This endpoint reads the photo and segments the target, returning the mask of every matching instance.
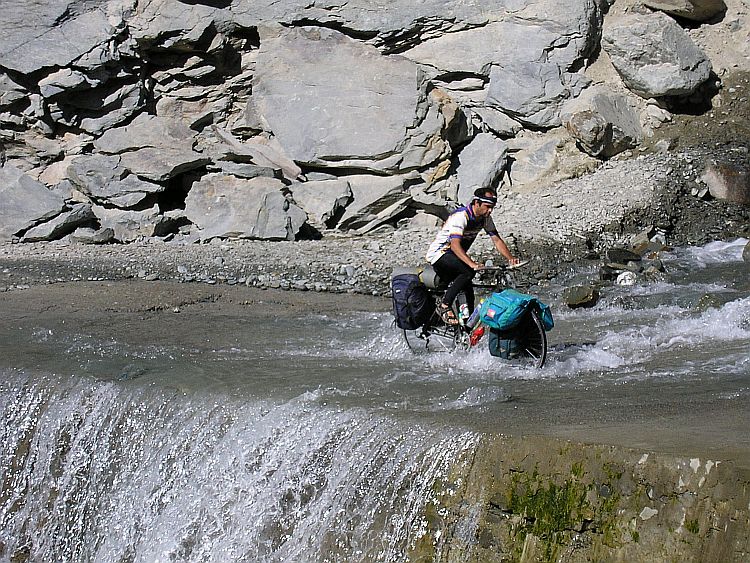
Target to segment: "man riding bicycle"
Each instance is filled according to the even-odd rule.
[[[490,237],[497,251],[509,261],[511,266],[520,262],[513,256],[506,244],[499,235],[492,219],[491,214],[497,203],[497,196],[495,191],[489,188],[477,188],[470,203],[455,210],[448,218],[430,246],[426,255],[427,260],[431,263],[440,279],[450,283],[437,308],[442,320],[449,325],[455,325],[459,322],[450,306],[460,292],[465,293],[469,310],[474,309],[474,294],[472,280],[475,274],[482,266],[470,258],[467,252],[481,230],[485,231]]]

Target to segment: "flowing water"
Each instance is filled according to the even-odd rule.
[[[559,285],[547,288],[540,296],[552,305],[557,327],[551,331],[549,361],[542,370],[522,369],[491,358],[485,350],[413,355],[393,328],[390,313],[332,313],[301,318],[285,315],[250,326],[242,315],[188,319],[159,338],[144,338],[136,327],[124,336],[106,337],[106,326],[53,324],[33,317],[0,327],[0,561],[403,561],[425,531],[424,511],[437,481],[458,465],[466,467],[484,432],[535,434],[736,459],[741,463],[750,461],[750,358],[750,275],[741,255],[745,240],[677,250],[664,259],[668,274],[663,281],[607,289],[594,309],[565,310],[558,302]],[[576,272],[566,283],[593,276],[594,272]]]

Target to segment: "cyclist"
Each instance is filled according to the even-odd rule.
[[[472,280],[476,271],[483,267],[470,258],[467,252],[481,230],[485,231],[490,237],[497,251],[508,260],[512,266],[520,261],[513,256],[506,244],[499,235],[492,219],[491,214],[497,203],[497,193],[489,188],[477,188],[470,203],[455,210],[447,219],[429,248],[426,257],[442,281],[450,283],[437,308],[442,320],[449,325],[457,325],[458,321],[450,306],[460,291],[465,293],[470,311],[474,309],[474,294]]]

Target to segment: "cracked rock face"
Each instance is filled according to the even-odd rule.
[[[0,160],[17,199],[39,200],[40,207],[16,205],[1,215],[0,228],[6,238],[59,238],[76,220],[35,228],[78,204],[92,205],[95,221],[81,229],[111,229],[115,239],[184,234],[195,240],[216,237],[288,239],[304,235],[307,216],[315,228],[367,231],[425,212],[437,215],[465,200],[476,185],[499,187],[511,177],[513,190],[541,189],[550,178],[564,177],[558,152],[567,141],[583,150],[564,154],[567,170],[586,169],[593,155],[604,160],[644,141],[641,98],[694,94],[705,83],[713,65],[677,21],[661,12],[649,12],[627,0],[619,13],[609,0],[355,0],[310,2],[266,0],[199,3],[176,0],[10,0],[0,16]],[[659,3],[655,7],[671,14],[686,10],[696,18],[724,9],[722,0]],[[219,220],[204,193],[210,188],[229,203]],[[244,228],[226,217],[269,216]],[[729,6],[726,20],[740,29],[745,20]],[[604,96],[590,94],[604,81],[613,89]],[[189,208],[178,221],[167,214]]]

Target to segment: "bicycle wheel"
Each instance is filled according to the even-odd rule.
[[[520,324],[517,328],[517,339],[522,357],[537,368],[541,368],[545,363],[547,352],[547,341],[546,332],[540,317],[536,309],[531,309],[523,318]]]
[[[461,342],[461,332],[459,327],[442,325],[432,326],[427,325],[415,330],[402,330],[407,345],[414,353],[424,352],[449,352],[454,350]]]

